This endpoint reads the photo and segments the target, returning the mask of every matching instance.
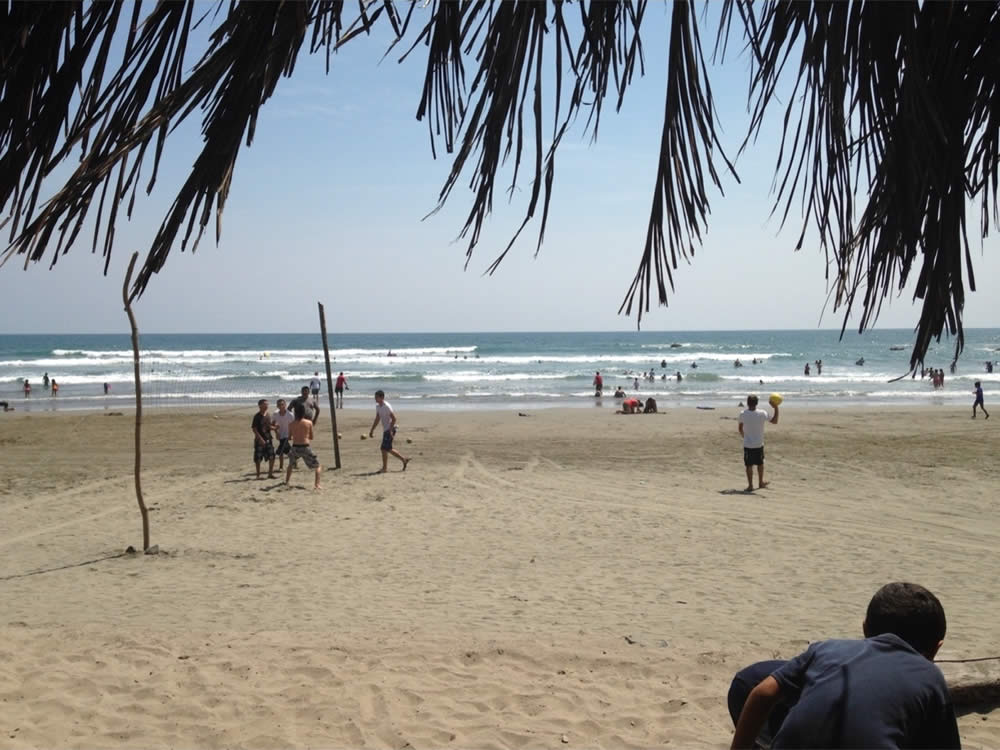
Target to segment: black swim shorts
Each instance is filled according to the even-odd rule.
[[[276,455],[280,456],[284,455],[288,455],[291,451],[291,445],[288,438],[279,438],[279,442],[276,451]]]
[[[764,462],[764,448],[762,446],[757,448],[744,448],[744,462],[746,466],[762,465]]]

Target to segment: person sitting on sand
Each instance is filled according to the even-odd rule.
[[[731,748],[769,747],[774,748],[823,747],[828,748],[896,747],[961,748],[953,704],[944,676],[933,662],[946,634],[946,617],[940,601],[928,590],[916,584],[896,582],[881,587],[870,601],[862,627],[865,640],[826,640],[812,643],[805,652],[789,661],[764,661],[746,668],[735,675],[728,694],[728,708],[736,726]]]
[[[312,450],[310,444],[313,437],[313,422],[305,417],[306,411],[305,403],[297,399],[292,402],[295,419],[289,426],[289,434],[292,444],[288,467],[286,471],[285,484],[289,484],[292,471],[296,466],[298,459],[302,459],[308,468],[315,469],[314,490],[321,490],[320,480],[321,470],[320,462]]]
[[[657,404],[655,399],[651,397],[646,399],[645,405],[643,411],[644,414],[657,413]]]
[[[6,401],[0,401],[0,406],[2,406],[4,412],[12,411],[16,409],[15,408],[10,406],[8,402]]]

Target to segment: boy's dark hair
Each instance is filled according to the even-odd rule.
[[[747,398],[748,407],[753,407],[757,405],[759,399],[756,395],[750,394]]]
[[[292,406],[293,404],[293,412],[296,420],[300,420],[304,418],[305,412],[305,407],[302,401],[294,400]]]
[[[260,406],[264,404],[268,400],[261,398],[258,402],[258,406]]]
[[[374,393],[376,397],[384,398],[384,393],[382,390],[378,390]]]
[[[935,595],[920,585],[895,581],[884,586],[875,593],[867,609],[865,625],[865,636],[871,637],[887,633],[895,634],[919,652],[923,654],[933,653],[946,634],[946,618],[942,605]]]

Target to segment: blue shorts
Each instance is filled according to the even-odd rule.
[[[394,433],[395,429],[383,431],[381,446],[381,450],[388,452],[392,450]]]

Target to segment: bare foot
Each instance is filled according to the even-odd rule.
[[[322,486],[320,485],[315,485],[313,489],[313,491],[318,491],[322,490]]]
[[[750,485],[748,485],[745,489],[746,492],[752,492],[754,488],[753,488],[752,484]]]
[[[762,489],[767,487],[769,484],[769,482],[763,482],[763,481],[759,483],[759,487]]]
[[[403,459],[403,466],[402,471],[406,471],[407,466],[411,459],[410,458],[407,458]]]
[[[387,473],[387,469],[383,468],[374,473]]]
[[[274,474],[268,474],[267,477],[268,479],[272,479],[276,478]]]

